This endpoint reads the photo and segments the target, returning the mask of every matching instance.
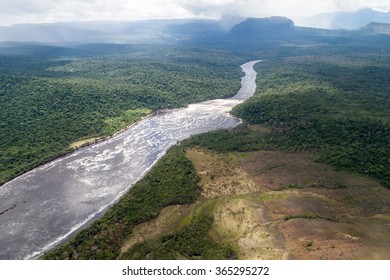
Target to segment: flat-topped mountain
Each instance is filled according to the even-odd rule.
[[[245,21],[234,26],[231,30],[228,35],[234,37],[248,37],[246,36],[269,38],[274,38],[283,37],[287,34],[291,33],[294,29],[294,22],[288,18],[282,17],[271,17],[267,18],[249,18]]]
[[[273,42],[286,39],[291,40],[311,40],[319,37],[334,36],[343,37],[389,34],[385,23],[375,23],[359,30],[329,30],[314,28],[300,27],[291,20],[285,17],[251,18],[244,20],[240,17],[226,16],[219,20],[190,19],[170,20],[148,20],[121,22],[76,22],[41,24],[20,24],[8,27],[0,27],[0,42],[30,42],[62,44],[109,43],[118,43],[122,44],[133,43],[143,43],[186,44],[223,46],[229,43],[236,43],[244,40],[254,42]],[[383,15],[390,15],[388,12]]]

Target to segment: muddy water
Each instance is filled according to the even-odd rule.
[[[234,97],[227,99],[218,99],[190,105],[184,109],[166,111],[144,119],[127,130],[105,141],[79,150],[69,155],[35,169],[9,182],[0,188],[0,248],[0,259],[30,259],[38,256],[62,242],[88,222],[97,217],[121,196],[152,167],[155,162],[174,144],[193,135],[222,128],[230,128],[237,125],[241,121],[227,114],[233,107],[253,95],[256,87],[255,81],[257,73],[252,69],[257,60],[243,64],[241,68],[246,75],[242,78],[240,91]]]

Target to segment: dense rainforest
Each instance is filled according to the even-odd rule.
[[[233,95],[238,89],[241,72],[238,66],[243,60],[224,51],[217,51],[179,47],[129,46],[118,47],[107,45],[90,45],[77,48],[43,47],[20,47],[0,54],[0,132],[1,136],[0,151],[0,184],[42,163],[73,150],[71,143],[85,139],[96,139],[111,135],[156,110],[183,107],[190,103]]]

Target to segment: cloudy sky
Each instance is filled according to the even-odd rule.
[[[129,20],[159,18],[186,18],[193,17],[218,18],[223,14],[235,14],[245,17],[259,17],[275,15],[281,15],[291,17],[308,16],[323,12],[340,11],[353,11],[361,8],[368,7],[382,11],[390,10],[390,0],[385,0],[0,0],[0,26],[11,25],[17,23],[32,23],[49,22],[109,20]]]

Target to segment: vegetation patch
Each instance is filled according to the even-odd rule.
[[[193,218],[190,223],[180,230],[174,233],[160,237],[156,240],[149,241],[138,244],[123,255],[124,259],[176,259],[180,256],[186,259],[230,259],[235,258],[235,254],[233,250],[227,246],[221,245],[213,241],[209,234],[210,228],[213,222],[212,216],[205,212],[198,216]]]
[[[123,245],[121,249],[121,254],[118,258],[123,258],[123,254],[125,253],[136,244],[154,239],[162,235],[167,234],[173,232],[178,228],[179,228],[182,221],[189,213],[190,209],[191,209],[189,205],[174,205],[163,208],[158,217],[149,221],[135,226],[132,231],[130,235],[127,239]]]
[[[286,215],[284,218],[285,221],[287,221],[291,219],[323,219],[331,221],[333,221],[337,222],[338,220],[327,217],[324,217],[316,213],[314,213],[306,212],[306,213],[290,215]]]
[[[94,137],[90,138],[89,138],[76,141],[70,144],[69,147],[72,149],[77,149],[81,147],[83,147],[94,143],[100,138]]]
[[[139,109],[127,110],[123,112],[120,116],[116,117],[112,117],[105,120],[104,119],[105,125],[104,129],[103,127],[103,132],[105,135],[109,135],[119,131],[125,128],[151,113],[151,110],[146,108],[141,108]]]

